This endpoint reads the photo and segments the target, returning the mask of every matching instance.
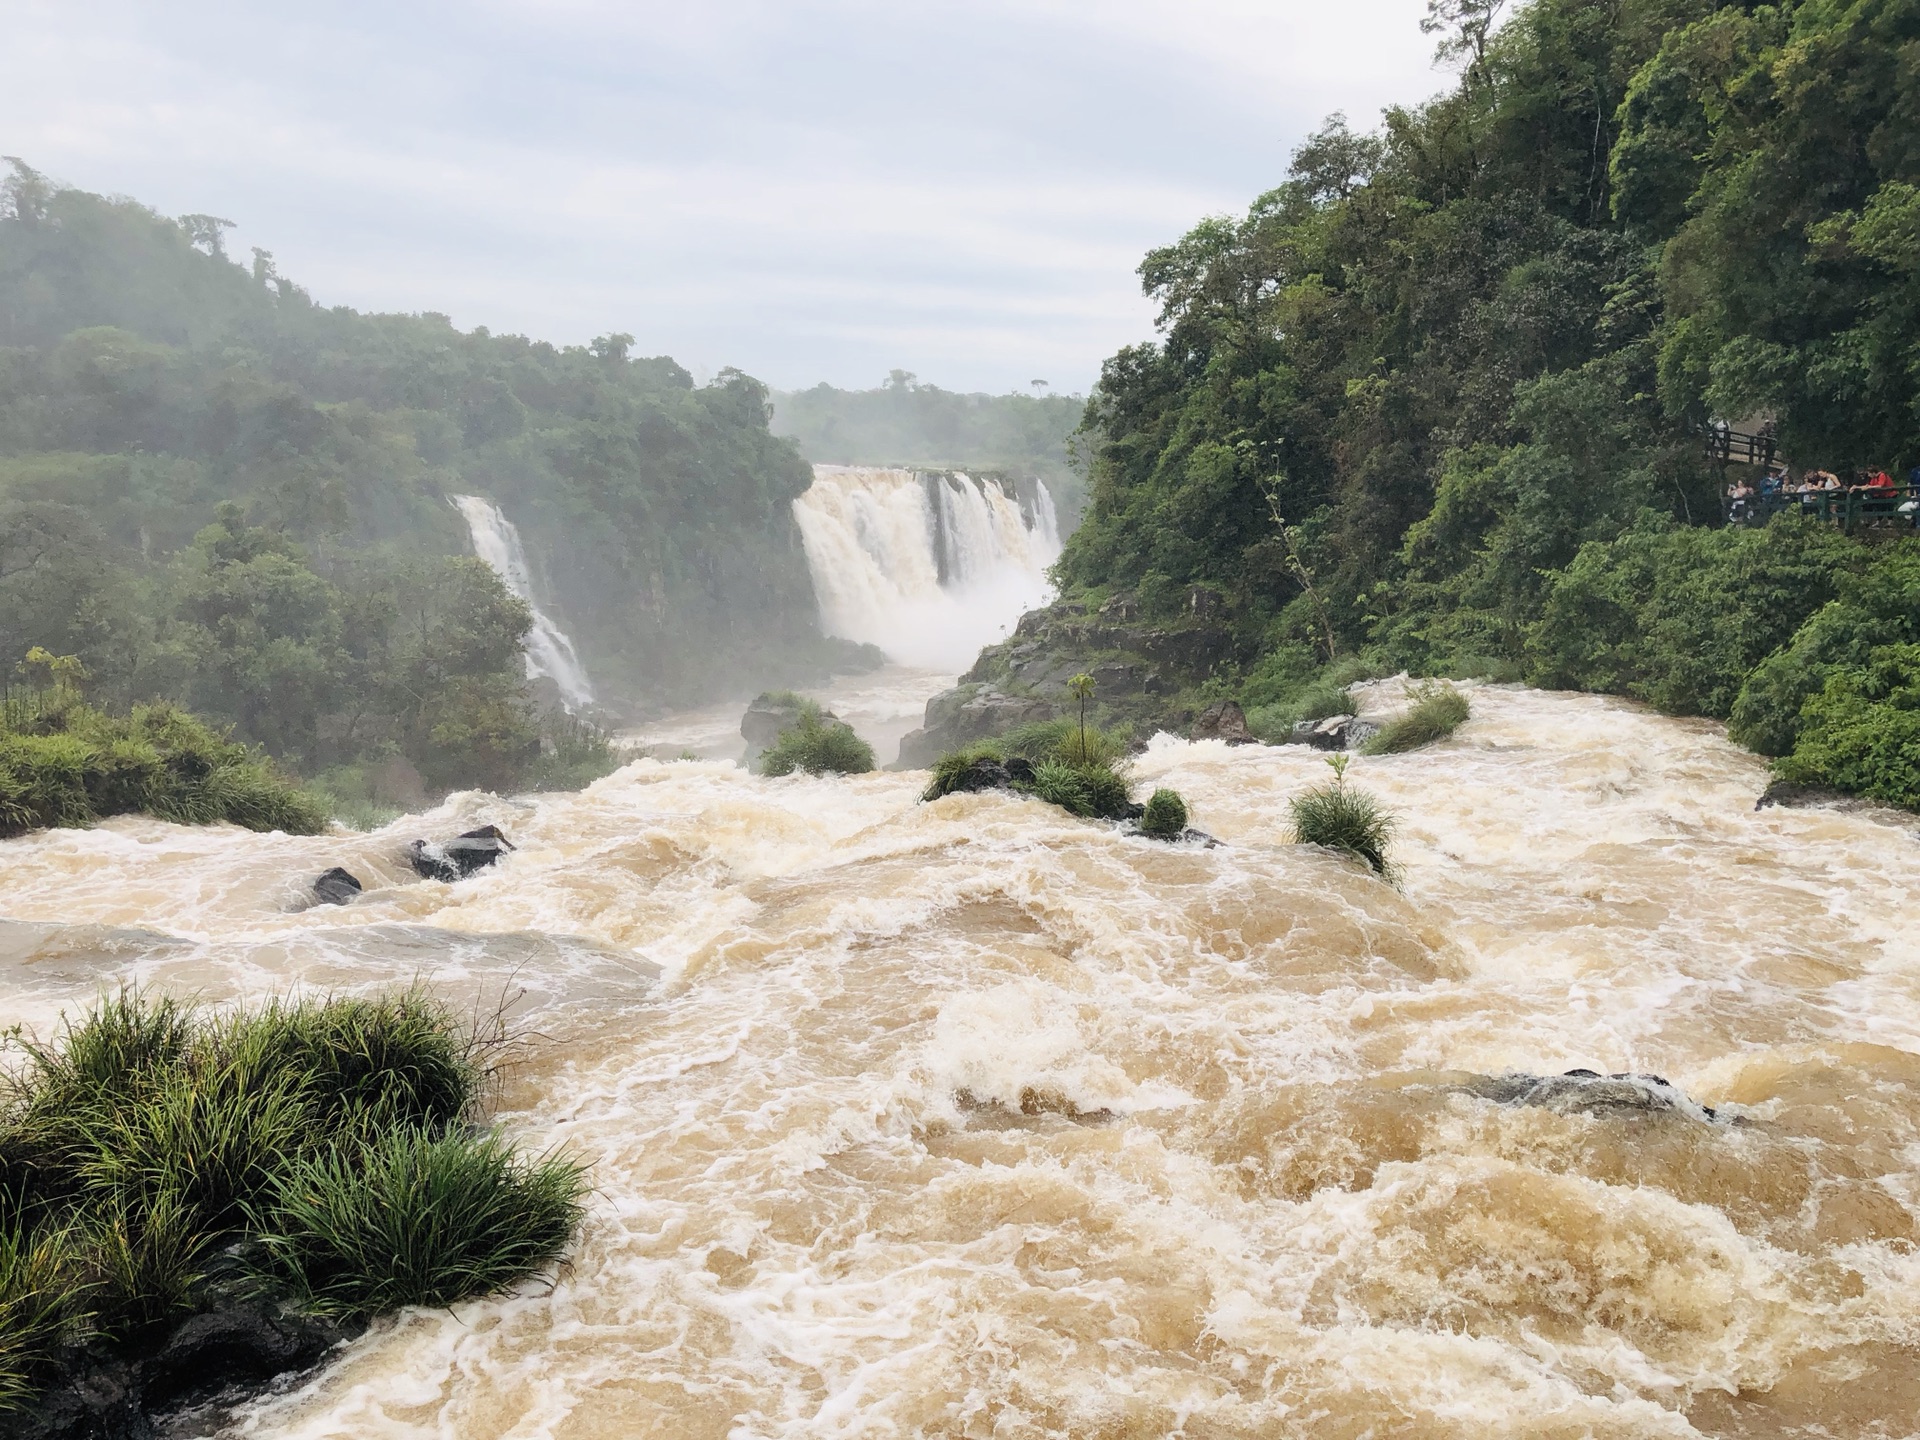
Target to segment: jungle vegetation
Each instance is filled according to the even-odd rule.
[[[570,347],[455,327],[441,314],[376,315],[318,304],[258,249],[246,264],[227,255],[216,216],[165,217],[133,201],[59,187],[17,159],[0,190],[0,682],[35,645],[82,662],[91,701],[117,714],[158,699],[183,705],[302,774],[359,796],[383,765],[426,794],[462,786],[523,787],[594,768],[562,755],[583,737],[547,724],[523,683],[527,609],[475,558],[451,494],[490,495],[520,528],[541,580],[602,693],[653,702],[691,701],[766,678],[820,678],[841,652],[814,628],[812,593],[789,503],[811,480],[793,444],[771,435],[766,389],[733,370],[701,388],[671,359],[636,357],[625,334]]]
[[[1458,81],[1427,103],[1390,109],[1370,134],[1335,116],[1296,151],[1287,178],[1240,216],[1210,218],[1142,263],[1143,286],[1160,307],[1160,335],[1107,361],[1077,436],[1090,464],[1091,503],[1058,568],[1069,597],[1124,590],[1168,622],[1204,605],[1233,629],[1240,666],[1228,683],[1253,713],[1291,713],[1332,672],[1483,676],[1629,694],[1671,713],[1731,717],[1734,736],[1782,760],[1783,772],[1910,806],[1920,801],[1920,614],[1912,533],[1873,544],[1794,517],[1755,531],[1722,524],[1726,469],[1706,459],[1703,425],[1769,419],[1796,467],[1910,469],[1920,453],[1920,0],[1794,0],[1774,6],[1695,0],[1536,0],[1508,15],[1499,0],[1432,0],[1428,21]]]

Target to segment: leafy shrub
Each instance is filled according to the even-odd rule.
[[[270,1269],[303,1307],[324,1314],[367,1315],[408,1305],[443,1306],[495,1293],[561,1256],[581,1217],[582,1168],[562,1159],[521,1160],[500,1137],[401,1127],[368,1140],[351,1141],[299,1160],[272,1179],[272,1195],[259,1221]]]
[[[1180,839],[1187,828],[1189,815],[1184,801],[1174,790],[1158,787],[1147,801],[1139,822],[1140,833],[1159,839],[1170,840]]]
[[[1839,668],[1829,675],[1821,692],[1808,700],[1801,711],[1799,732],[1792,753],[1775,764],[1781,778],[1804,783],[1827,785],[1909,809],[1920,810],[1920,643],[1876,649],[1865,666]]]
[[[1392,880],[1396,874],[1389,860],[1388,849],[1395,821],[1372,794],[1346,785],[1344,763],[1335,764],[1335,781],[1309,789],[1290,801],[1294,843],[1311,844],[1348,853],[1363,861],[1384,878]],[[1344,762],[1345,756],[1332,757]]]
[[[1466,696],[1452,685],[1428,681],[1410,688],[1408,694],[1411,704],[1406,712],[1389,720],[1363,747],[1363,753],[1374,755],[1401,753],[1426,746],[1451,735],[1470,715],[1470,705]]]
[[[577,1223],[584,1180],[578,1166],[552,1159],[523,1161],[500,1139],[475,1128],[474,1110],[488,1073],[481,1059],[500,1036],[474,1037],[423,993],[272,1004],[252,1013],[219,1015],[124,991],[42,1044],[26,1043],[26,1062],[6,1078],[0,1114],[0,1410],[29,1394],[55,1331],[87,1325],[109,1340],[180,1319],[207,1302],[222,1251],[258,1256],[258,1286],[329,1311],[360,1313],[402,1303],[444,1304],[495,1291],[559,1255]]]
[[[1840,574],[1837,598],[1814,613],[1786,646],[1763,659],[1746,678],[1729,716],[1729,737],[1765,755],[1782,756],[1792,752],[1801,729],[1803,707],[1824,689],[1829,676],[1841,669],[1866,667],[1881,648],[1920,641],[1920,543],[1908,541],[1882,549],[1863,574]]]
[[[619,768],[623,761],[613,745],[611,733],[585,718],[560,711],[547,715],[541,725],[539,758],[532,764],[524,781],[526,789],[544,791],[578,790]]]
[[[75,701],[31,710],[11,703],[0,726],[0,836],[43,827],[83,827],[115,814],[144,813],[185,825],[228,821],[250,829],[320,834],[328,821],[323,803],[280,775],[266,760],[217,734],[170,704],[136,706],[127,716],[114,716]]]
[[[863,774],[875,770],[875,757],[871,746],[859,738],[845,722],[825,720],[818,704],[809,700],[801,701],[797,723],[781,731],[774,744],[759,758],[762,775],[779,777],[800,771],[810,774]]]

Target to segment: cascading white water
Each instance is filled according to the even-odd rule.
[[[450,498],[468,524],[475,553],[500,575],[509,590],[528,605],[534,622],[526,640],[525,664],[529,678],[547,677],[559,690],[569,711],[579,710],[593,703],[594,695],[587,673],[569,636],[540,607],[534,596],[531,573],[518,532],[496,504],[482,497],[461,494]]]
[[[1045,603],[1051,591],[1045,572],[1061,551],[1051,498],[1041,484],[1031,516],[1000,485],[957,473],[926,473],[903,469],[815,465],[813,486],[793,503],[825,627],[833,635],[874,644],[898,663],[949,672],[965,669],[981,646],[1002,638],[1025,611]]]

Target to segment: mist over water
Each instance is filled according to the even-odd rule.
[[[982,646],[1006,637],[1022,613],[1046,603],[1052,592],[1045,572],[1061,551],[1052,499],[1043,483],[1035,482],[1035,498],[1026,505],[993,482],[960,474],[815,464],[814,484],[793,504],[827,632],[875,645],[899,665],[952,674],[966,669]]]
[[[579,1252],[548,1289],[384,1322],[292,1393],[250,1406],[233,1434],[290,1437],[1248,1436],[1904,1436],[1920,1408],[1920,855],[1907,817],[1752,809],[1765,769],[1707,723],[1670,721],[1600,697],[1478,689],[1473,720],[1436,750],[1355,762],[1351,776],[1401,814],[1402,892],[1327,854],[1283,843],[1286,799],[1328,772],[1308,750],[1156,741],[1136,778],[1178,788],[1222,848],[1164,847],[1004,794],[915,803],[924,775],[759,779],[726,762],[636,763],[581,793],[508,800],[468,793],[370,836],[267,837],[130,819],[0,845],[0,975],[11,1014],[38,1028],[123,979],[222,1000],[430,980],[458,1001],[525,989],[514,1014],[535,1039],[503,1098],[512,1131],[591,1160],[596,1193]],[[1658,1072],[1723,1115],[1583,1113],[1497,1104],[1468,1090],[1469,1076],[1578,1067]],[[400,844],[494,820],[522,847],[498,868],[454,887],[410,881]],[[304,880],[338,862],[371,882],[353,907],[294,910]]]
[[[546,677],[558,688],[569,710],[580,710],[594,703],[593,689],[572,640],[540,606],[535,597],[531,572],[518,531],[495,503],[482,497],[462,495],[449,497],[467,523],[476,555],[494,569],[510,591],[529,606],[534,621],[526,640],[526,671],[529,679]]]

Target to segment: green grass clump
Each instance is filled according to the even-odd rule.
[[[185,825],[227,821],[253,830],[315,835],[325,829],[328,818],[325,804],[280,774],[266,759],[218,734],[193,717],[167,703],[136,706],[125,716],[112,715],[80,701],[76,694],[55,691],[52,700],[10,701],[0,709],[0,837],[45,827],[83,827],[117,814],[143,813]]]
[[[1185,802],[1174,790],[1158,787],[1149,798],[1139,821],[1139,827],[1142,834],[1158,839],[1169,840],[1179,839],[1186,831],[1189,817]]]
[[[1362,748],[1362,753],[1373,755],[1401,753],[1432,744],[1452,734],[1470,715],[1470,705],[1466,695],[1451,685],[1440,682],[1428,682],[1410,687],[1408,694],[1410,705],[1406,712],[1388,721]]]
[[[982,760],[1005,762],[1008,753],[998,741],[982,741],[941,756],[934,765],[930,782],[920,797],[923,802],[931,802],[962,789],[961,780],[973,766]]]
[[[781,731],[774,744],[759,757],[762,775],[783,776],[799,771],[811,774],[867,774],[876,768],[873,749],[842,721],[825,719],[817,702],[802,700],[796,723]]]
[[[238,1288],[333,1313],[365,1314],[404,1303],[444,1304],[496,1292],[559,1256],[576,1226],[585,1182],[579,1167],[561,1159],[525,1159],[476,1124],[498,1035],[475,1036],[420,990],[393,995],[272,1003],[248,1013],[215,1013],[128,991],[107,1000],[44,1043],[24,1042],[25,1061],[5,1076],[0,1102],[0,1410],[20,1404],[45,1379],[58,1341],[89,1333],[112,1345],[175,1323]]]
[[[1396,875],[1387,853],[1395,821],[1372,794],[1345,785],[1345,756],[1336,756],[1334,782],[1311,788],[1289,801],[1295,843],[1316,845],[1354,855],[1381,876],[1392,881]]]
[[[523,1160],[498,1136],[402,1127],[365,1139],[353,1139],[297,1161],[273,1178],[260,1225],[271,1268],[302,1307],[321,1314],[368,1315],[408,1305],[447,1306],[470,1297],[495,1293],[559,1258],[581,1219],[582,1168],[561,1159]]]

